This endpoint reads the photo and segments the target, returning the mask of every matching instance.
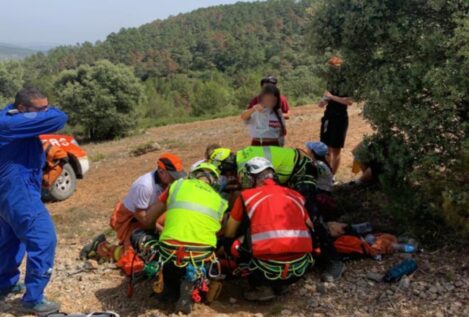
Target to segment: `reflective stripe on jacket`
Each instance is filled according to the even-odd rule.
[[[250,220],[251,229],[250,232],[253,256],[257,257],[265,255],[299,253],[308,253],[312,252],[312,241],[310,232],[306,224],[308,215],[304,207],[304,199],[298,192],[278,185],[272,180],[266,180],[263,186],[243,191],[241,195],[244,202],[247,214]]]
[[[217,242],[216,233],[221,229],[221,220],[228,206],[227,202],[209,185],[202,181],[194,179],[180,179],[172,184],[170,188],[167,204],[167,210],[164,228],[160,237],[160,241],[174,240],[182,242],[201,244],[215,247]]]

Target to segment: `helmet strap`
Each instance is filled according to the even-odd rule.
[[[207,171],[203,170],[199,170],[192,173],[191,172],[190,178],[193,179],[198,179],[202,177],[206,178],[208,180],[208,184],[211,186],[217,185],[216,184],[216,177],[211,173]]]

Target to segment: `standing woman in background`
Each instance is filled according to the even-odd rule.
[[[283,114],[284,119],[289,119],[289,105],[287,99],[284,95],[280,95],[280,107]],[[272,85],[277,86],[278,81],[276,77],[269,75],[262,78],[260,83],[261,89],[265,87],[264,86],[268,85]],[[248,109],[250,109],[259,103],[259,97],[258,95],[251,99],[251,100],[248,106]]]
[[[281,95],[279,89],[274,85],[268,84],[263,86],[261,93],[258,98],[259,103],[241,114],[241,119],[244,120],[249,127],[252,140],[250,145],[257,146],[284,146],[284,137],[286,134],[285,120],[281,111]]]
[[[328,146],[328,159],[333,173],[335,176],[340,164],[340,160],[341,150],[344,146],[349,122],[347,109],[354,102],[347,97],[346,84],[346,79],[341,70],[343,61],[339,57],[335,56],[328,60],[329,69],[327,75],[327,89],[318,105],[321,108],[327,105],[324,115],[321,122],[320,140]]]

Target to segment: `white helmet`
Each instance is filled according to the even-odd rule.
[[[191,165],[190,170],[190,172],[192,172],[198,167],[199,167],[200,164],[206,162],[206,161],[207,160],[204,159],[200,160]]]
[[[267,159],[262,157],[255,157],[251,159],[245,164],[245,169],[248,174],[252,175],[256,175],[264,171],[269,168],[275,171],[273,166],[271,162]]]

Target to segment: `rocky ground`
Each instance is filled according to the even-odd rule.
[[[157,156],[165,151],[171,151],[182,156],[187,167],[202,157],[205,145],[215,142],[237,149],[247,145],[249,141],[243,125],[235,118],[222,119],[150,129],[146,133],[121,140],[85,146],[93,161],[91,170],[84,180],[79,182],[76,194],[67,201],[48,205],[56,223],[59,237],[55,273],[47,292],[48,296],[61,302],[64,312],[87,312],[101,310],[114,310],[124,317],[171,315],[171,304],[158,302],[152,295],[149,283],[138,284],[132,299],[127,299],[127,281],[112,264],[99,265],[92,261],[84,263],[77,259],[78,252],[83,244],[94,235],[107,229],[110,214],[115,203],[123,197],[134,179],[152,168]],[[369,272],[382,273],[406,255],[393,255],[379,262],[369,259],[348,262],[343,279],[335,283],[320,283],[318,273],[314,269],[308,273],[305,279],[292,286],[290,292],[273,302],[262,304],[253,304],[242,299],[242,290],[246,285],[241,281],[229,281],[225,283],[221,298],[210,306],[196,304],[192,316],[358,316],[469,316],[469,276],[468,247],[461,250],[443,249],[428,251],[413,255],[419,267],[413,275],[394,284],[386,284],[369,279]],[[318,139],[321,111],[309,106],[294,109],[288,125],[288,145],[301,147],[307,139]],[[341,170],[338,178],[343,181],[352,179],[350,150],[372,129],[362,119],[358,109],[350,109],[350,127]],[[0,303],[0,317],[22,315],[17,309],[20,297],[16,295]],[[158,141],[162,150],[133,158],[128,154],[149,141]],[[362,214],[357,221],[375,221],[373,213],[369,213],[369,219],[364,219]],[[352,213],[347,215],[347,219],[355,219]]]

